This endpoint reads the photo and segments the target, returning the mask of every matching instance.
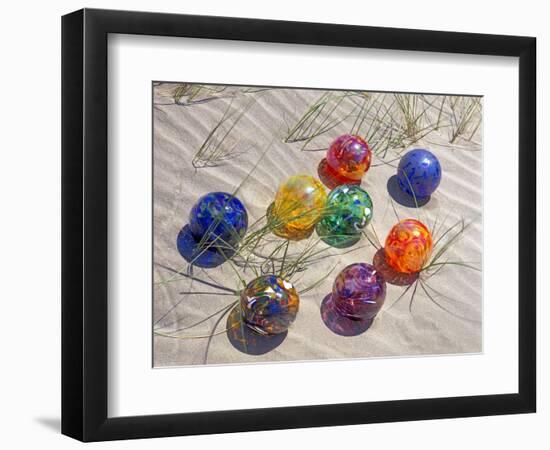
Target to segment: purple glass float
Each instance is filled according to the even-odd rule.
[[[284,333],[294,321],[298,312],[299,306],[299,297],[293,285],[289,282],[275,275],[263,275],[251,281],[241,293],[240,298],[241,313],[244,321],[247,326],[258,333],[265,335],[271,335]]]
[[[341,315],[354,320],[372,320],[380,310],[384,303],[386,291],[386,283],[382,275],[371,264],[365,263],[356,263],[348,266],[343,269],[336,278],[333,284],[332,295],[332,300],[335,310]]]

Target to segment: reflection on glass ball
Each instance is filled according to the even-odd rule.
[[[190,230],[194,237],[198,242],[199,240],[211,242],[215,241],[220,245],[227,244],[234,245],[243,237],[246,232],[248,224],[248,216],[245,208],[239,199],[230,194],[222,192],[211,192],[201,197],[196,203],[191,210],[189,218],[189,224]]]
[[[342,315],[351,319],[360,320],[368,320],[373,319],[382,307],[385,299],[386,291],[386,283],[382,275],[371,264],[363,263],[355,263],[344,268],[338,275],[333,284],[332,295],[332,299],[335,309]]]
[[[427,227],[419,221],[414,219],[406,219],[397,223],[391,230],[386,239],[385,248],[386,261],[392,268],[398,272],[407,273],[414,273],[419,272],[427,261],[431,253],[433,245],[431,233]]]
[[[398,166],[397,175],[399,187],[409,195],[421,199],[430,196],[436,190],[440,183],[442,174],[440,164],[436,156],[427,150],[418,148],[407,152],[401,159]]]
[[[287,179],[279,188],[276,195],[274,202],[267,211],[268,221],[273,228],[273,233],[280,237],[292,240],[300,240],[310,236],[325,207],[327,196],[325,189],[319,180],[309,175],[296,175]]]
[[[241,293],[240,298],[240,302],[243,319],[247,326],[258,333],[266,335],[279,334],[285,332],[294,321],[298,312],[299,306],[299,297],[293,285],[289,282],[275,275],[263,275],[251,281]]]
[[[341,185],[330,192],[326,205],[325,212],[316,227],[317,233],[322,240],[329,245],[338,248],[343,248],[351,246],[360,240],[363,228],[369,223],[372,218],[373,212],[373,203],[371,198],[367,192],[359,186],[355,185]]]
[[[346,134],[335,139],[330,146],[327,152],[326,159],[329,167],[332,171],[343,179],[356,180],[360,181],[369,168],[371,163],[372,153],[370,148],[365,140],[359,136]]]

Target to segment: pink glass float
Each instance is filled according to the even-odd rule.
[[[320,178],[327,187],[331,188],[344,184],[360,184],[363,176],[371,166],[372,152],[369,146],[365,140],[359,136],[355,135],[346,134],[340,136],[334,140],[327,151],[326,158],[321,161],[318,168],[318,173]]]
[[[293,285],[289,282],[276,275],[263,275],[251,281],[241,293],[240,298],[240,303],[243,320],[248,327],[257,332],[264,335],[280,334],[286,331],[294,321],[299,309],[299,297]]]

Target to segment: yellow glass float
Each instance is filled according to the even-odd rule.
[[[268,222],[272,227],[273,233],[280,237],[295,241],[307,238],[312,234],[316,224],[322,216],[327,200],[327,195],[324,187],[318,179],[308,175],[296,175],[289,178],[280,185],[275,197],[275,201],[269,207],[267,213]]]

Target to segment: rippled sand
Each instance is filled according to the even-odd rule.
[[[324,298],[330,293],[333,277],[346,265],[356,262],[372,262],[377,250],[363,238],[354,251],[345,254],[340,250],[329,250],[334,257],[326,258],[309,269],[300,282],[307,286],[324,275],[336,264],[334,273],[318,286],[300,297],[300,311],[288,334],[267,342],[248,336],[248,345],[224,332],[230,314],[214,314],[236,299],[214,285],[234,290],[240,288],[238,279],[229,264],[213,269],[194,268],[193,275],[205,282],[190,281],[173,272],[187,272],[187,265],[176,249],[176,238],[180,229],[187,223],[190,208],[199,197],[210,191],[232,192],[240,185],[238,196],[247,207],[250,223],[263,216],[281,181],[293,174],[317,174],[317,166],[324,155],[324,151],[301,151],[301,143],[288,144],[283,141],[288,129],[324,92],[316,90],[226,88],[222,91],[199,95],[190,102],[185,96],[174,104],[175,84],[161,83],[154,87],[154,267],[153,329],[169,335],[188,336],[215,335],[210,338],[183,339],[154,335],[154,366],[238,363],[468,353],[482,352],[482,273],[456,265],[447,265],[429,280],[429,284],[442,295],[436,298],[439,307],[418,288],[409,312],[412,289],[397,302],[406,287],[389,285],[385,305],[369,329],[355,336],[342,336],[329,329],[322,320],[320,310]],[[430,225],[437,219],[449,226],[462,218],[473,223],[448,254],[449,260],[473,262],[482,267],[482,175],[481,126],[470,141],[460,140],[449,145],[449,128],[441,127],[414,145],[426,147],[436,154],[443,168],[443,178],[439,188],[430,201],[418,210],[393,201],[399,218],[415,217]],[[235,148],[236,154],[218,167],[195,168],[191,163],[197,151],[228,106],[235,109],[250,108],[230,133],[225,144]],[[374,158],[373,165],[361,183],[374,200],[373,224],[382,242],[397,218],[390,202],[391,180],[397,169]],[[309,148],[313,150],[326,148],[336,136],[348,132],[354,120],[350,118],[314,140]],[[396,151],[386,154],[385,162],[396,158]],[[243,274],[247,280],[254,277],[253,272]],[[438,114],[436,107],[429,114]]]

